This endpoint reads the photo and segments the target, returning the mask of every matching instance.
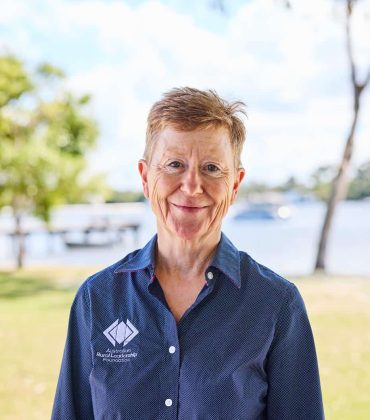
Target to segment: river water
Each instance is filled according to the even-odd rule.
[[[283,275],[303,275],[312,272],[315,260],[317,245],[325,209],[323,203],[312,202],[291,205],[292,216],[286,220],[234,220],[233,215],[233,207],[224,221],[223,230],[239,249],[246,251],[256,260]],[[26,265],[31,266],[47,265],[51,266],[64,265],[85,265],[104,266],[109,265],[120,259],[129,252],[143,246],[155,232],[155,221],[148,206],[131,207],[131,211],[126,212],[126,220],[141,222],[137,236],[131,232],[124,233],[121,241],[105,247],[85,248],[67,248],[60,236],[51,237],[42,233],[29,235],[26,242],[27,250]],[[347,201],[340,203],[335,214],[334,223],[328,246],[327,265],[328,272],[334,274],[347,274],[370,275],[370,201],[355,202]],[[14,266],[14,245],[9,235],[0,234],[0,270]],[[55,213],[54,218],[59,220],[68,219],[76,221],[85,217],[83,210],[77,207],[61,208]],[[0,226],[11,222],[4,214],[0,219]]]

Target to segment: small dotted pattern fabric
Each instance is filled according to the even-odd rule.
[[[155,275],[155,259],[156,236],[142,249],[133,252],[117,263],[88,278],[79,288],[71,308],[67,337],[52,415],[53,420],[91,419],[128,420],[322,420],[324,416],[317,360],[313,336],[303,299],[295,285],[254,260],[247,253],[237,250],[227,237],[222,234],[215,256],[204,274],[205,284],[195,301],[177,323],[166,302],[164,294]]]

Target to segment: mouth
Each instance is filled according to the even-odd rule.
[[[197,213],[207,208],[207,206],[191,206],[179,205],[172,203],[171,203],[175,208],[183,212],[188,213]]]

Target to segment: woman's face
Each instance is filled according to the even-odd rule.
[[[139,163],[139,169],[142,179],[144,194],[150,201],[157,220],[158,231],[165,230],[169,233],[187,240],[196,239],[220,231],[221,223],[236,195],[239,186],[244,176],[244,169],[235,169],[235,159],[227,129],[223,128],[198,129],[188,132],[177,131],[171,127],[167,127],[158,134],[153,150],[150,164],[142,159]]]

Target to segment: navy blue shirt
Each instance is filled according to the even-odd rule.
[[[53,410],[52,419],[167,420],[236,420],[240,419],[313,420],[324,419],[318,367],[313,337],[303,300],[296,286],[254,260],[246,252],[239,252],[223,233],[212,262],[205,272],[205,286],[177,324],[166,302],[164,294],[154,274],[156,235],[143,249],[132,252],[122,260],[87,279],[78,290],[71,309],[67,338]]]

